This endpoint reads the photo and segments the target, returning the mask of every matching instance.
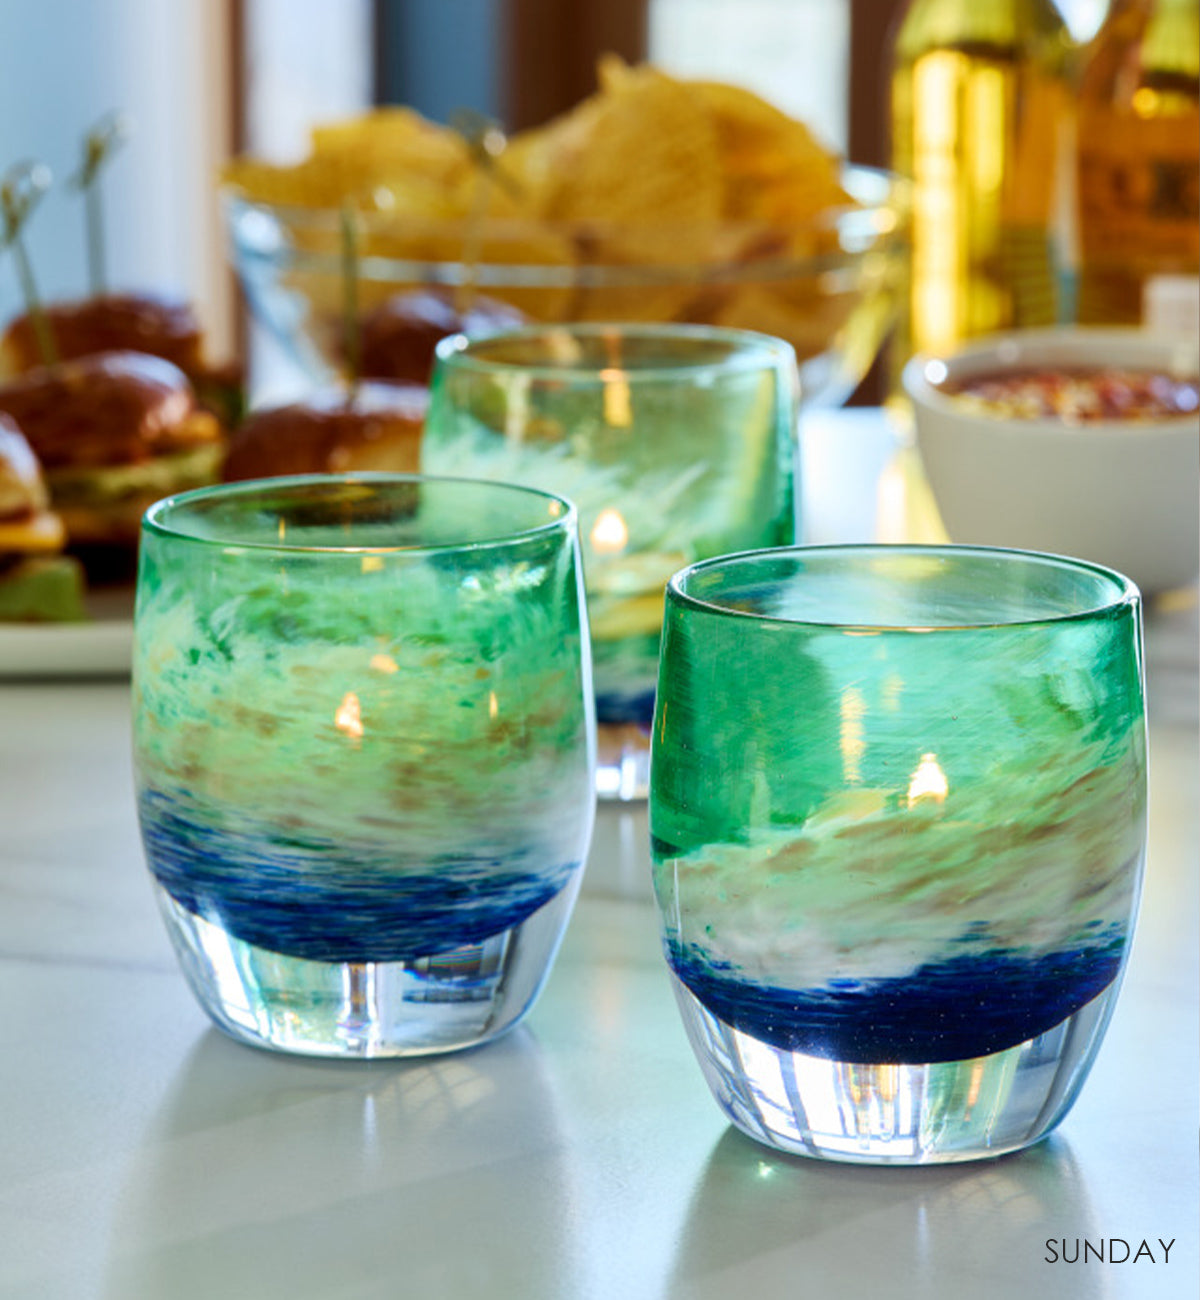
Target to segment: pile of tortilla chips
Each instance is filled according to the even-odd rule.
[[[335,255],[336,222],[305,221],[306,209],[326,215],[349,204],[361,215],[361,254],[415,263],[551,268],[545,283],[532,287],[477,280],[484,293],[510,301],[536,319],[688,320],[755,328],[791,339],[803,357],[825,349],[853,306],[853,295],[831,294],[810,265],[815,255],[838,252],[834,214],[853,203],[840,184],[840,160],[817,142],[806,127],[746,90],[715,82],[677,80],[650,66],[633,67],[611,56],[600,61],[598,93],[543,127],[517,134],[496,150],[459,131],[434,124],[408,108],[385,108],[313,131],[311,156],[291,167],[245,158],[230,163],[223,180],[240,197],[293,210],[289,235],[301,252]],[[292,276],[318,309],[335,312],[340,297],[334,271],[321,277],[314,258]],[[362,280],[364,308],[403,287],[396,279],[373,282],[368,271]],[[775,269],[763,277],[749,272],[769,263]],[[795,276],[778,268],[795,263]]]

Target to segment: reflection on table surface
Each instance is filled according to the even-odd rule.
[[[127,683],[7,683],[0,695],[0,1020],[6,1033],[0,1060],[0,1300],[181,1300],[217,1296],[299,1300],[496,1296],[554,1300],[699,1300],[745,1294],[935,1296],[1192,1297],[1197,1279],[1197,628],[1195,590],[1152,601],[1147,612],[1151,761],[1150,837],[1145,896],[1125,987],[1096,1066],[1073,1112],[1046,1143],[995,1163],[914,1170],[841,1167],[780,1156],[728,1129],[700,1077],[673,1004],[651,903],[645,807],[601,808],[582,897],[547,988],[524,1028],[476,1052],[407,1062],[358,1065],[298,1060],[241,1047],[211,1029],[186,989],[151,899],[133,814]],[[905,444],[873,414],[822,418],[804,453],[810,540],[867,540],[911,508]],[[1047,1243],[1149,1242],[1156,1263],[1054,1263]]]

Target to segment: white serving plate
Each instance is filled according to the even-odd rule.
[[[79,623],[41,624],[0,624],[0,679],[128,677],[131,665],[133,632],[133,588],[110,588],[90,594],[87,601],[90,621]]]

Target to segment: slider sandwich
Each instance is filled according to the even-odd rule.
[[[453,290],[430,286],[393,295],[366,314],[360,325],[360,374],[366,377],[428,385],[434,368],[436,343],[450,335],[486,336],[515,329],[530,322],[523,312],[502,301],[477,294],[461,307]]]
[[[222,476],[228,481],[301,474],[384,471],[417,473],[420,463],[420,445],[429,397],[428,389],[418,384],[361,382],[348,392],[338,389],[319,392],[303,401],[252,411],[233,436]]]
[[[84,619],[82,569],[78,561],[62,554],[67,533],[61,519],[49,509],[48,496],[38,461],[16,422],[0,414],[0,622],[73,622]]]
[[[166,295],[145,293],[104,293],[76,301],[60,301],[41,308],[59,360],[75,360],[98,352],[131,351],[158,356],[172,363],[187,375],[199,404],[215,414],[228,429],[243,415],[243,380],[237,364],[217,365],[208,360],[203,332],[191,304]],[[40,366],[44,362],[34,319],[27,313],[13,319],[0,337],[0,382]]]
[[[16,420],[42,466],[53,509],[63,518],[71,548],[111,548],[131,559],[136,551],[141,516],[149,505],[164,496],[217,481],[226,447],[222,429],[213,413],[199,409],[191,384],[179,366],[159,357],[133,351],[114,351],[31,369],[0,387],[0,411]]]

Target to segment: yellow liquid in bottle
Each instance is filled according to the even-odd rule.
[[[1070,44],[1062,20],[1047,0],[1012,0],[984,5],[971,0],[915,0],[897,37],[892,85],[893,169],[913,181],[912,246],[910,309],[894,349],[894,364],[902,364],[913,351],[943,353],[967,338],[1005,328],[1053,323],[1058,317],[1058,272],[1053,227],[1061,203],[1069,111],[1065,64]]]
[[[1156,285],[1181,292],[1195,328],[1200,242],[1200,30],[1197,0],[1117,0],[1088,50],[1079,81],[1078,134],[1079,319],[1086,324],[1168,323],[1151,319],[1149,299]]]

